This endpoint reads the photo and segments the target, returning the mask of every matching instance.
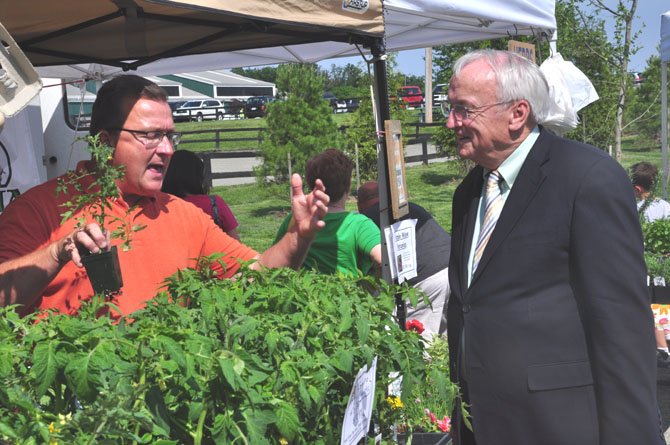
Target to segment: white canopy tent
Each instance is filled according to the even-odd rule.
[[[660,48],[661,54],[661,65],[662,103],[661,118],[662,122],[661,129],[662,156],[663,172],[663,195],[667,200],[668,194],[668,115],[667,92],[668,77],[667,76],[667,66],[670,59],[670,11],[661,15],[661,44]]]
[[[394,51],[520,35],[535,35],[549,38],[555,29],[554,0],[402,0],[383,0],[384,27],[383,35],[386,51]],[[76,78],[106,78],[131,67],[140,75],[157,75],[188,71],[193,71],[296,62],[313,62],[338,57],[359,55],[359,49],[347,42],[329,41],[328,31],[324,31],[321,37],[323,41],[285,45],[191,54],[163,58],[145,63],[141,59],[129,61],[125,64],[109,65],[102,63],[36,65],[41,77]],[[188,0],[178,1],[155,0],[150,3],[176,5],[188,3],[190,8],[206,8],[207,0],[197,1]],[[275,0],[263,0],[268,3],[288,3]],[[370,49],[359,48],[366,53]],[[22,1],[22,9],[27,6]]]

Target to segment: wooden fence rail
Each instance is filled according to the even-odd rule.
[[[255,173],[252,168],[236,171],[213,171],[212,160],[224,159],[255,158],[261,158],[260,149],[226,150],[221,150],[222,145],[232,142],[253,142],[255,146],[259,148],[265,128],[259,127],[250,127],[248,128],[238,128],[191,131],[184,132],[180,147],[188,149],[188,145],[194,143],[206,143],[211,144],[211,149],[196,152],[205,162],[205,172],[207,181],[211,187],[214,180],[220,179],[243,178],[255,177]],[[422,132],[426,128],[443,126],[443,123],[431,123],[415,122],[417,123],[405,124],[414,130],[405,134],[405,145],[421,144],[421,155],[405,156],[405,163],[418,162],[428,164],[429,160],[442,156],[435,153],[428,153],[428,146],[432,141],[432,133]],[[242,133],[256,132],[254,137],[242,137],[238,135]],[[339,131],[346,133],[348,126],[341,126]],[[188,138],[194,134],[196,138]]]

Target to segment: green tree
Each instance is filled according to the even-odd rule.
[[[631,88],[629,105],[625,116],[625,120],[628,124],[625,128],[626,132],[636,133],[641,143],[647,146],[658,148],[660,147],[661,117],[660,96],[661,98],[661,64],[660,57],[656,56],[651,56],[647,62],[647,67],[643,74],[644,82]]]
[[[578,112],[580,123],[576,129],[566,134],[567,137],[597,146],[604,149],[614,142],[614,134],[612,130],[615,125],[616,114],[617,86],[616,78],[607,55],[612,53],[613,49],[608,39],[604,21],[596,16],[587,16],[582,14],[583,5],[572,0],[556,2],[556,14],[559,37],[557,44],[557,49],[564,59],[572,62],[589,78],[601,98]]]
[[[327,78],[326,83],[326,90],[331,92],[338,98],[360,98],[367,95],[368,87],[368,78],[367,73],[358,65],[349,63],[344,66],[337,66],[332,64],[330,69],[326,74]]]
[[[594,14],[609,14],[614,21],[614,44],[607,47],[606,51],[593,47],[588,39],[581,43],[591,50],[591,57],[606,60],[612,72],[617,92],[616,100],[614,104],[614,129],[613,133],[616,159],[621,161],[622,155],[621,143],[625,126],[624,119],[627,96],[630,84],[630,77],[628,73],[628,65],[631,57],[637,50],[635,43],[636,38],[639,32],[633,32],[633,24],[637,7],[638,0],[617,0],[612,8],[602,0],[572,0],[572,4],[578,3],[580,17],[585,25],[593,19],[593,14],[585,13],[584,5],[594,9]],[[611,105],[610,101],[605,101]]]
[[[333,119],[329,105],[322,97],[324,89],[324,76],[320,74],[315,64],[289,64],[280,66],[277,70],[277,88],[285,100],[272,102],[268,107],[267,118],[267,129],[261,147],[263,163],[258,172],[261,177],[272,176],[279,182],[288,179],[290,159],[291,172],[304,172],[305,163],[311,156],[331,147],[340,148],[340,138],[337,125]]]
[[[267,66],[259,68],[233,68],[231,71],[236,74],[243,76],[272,83],[276,83],[277,73],[277,67],[273,66]]]

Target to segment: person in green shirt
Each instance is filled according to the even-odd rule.
[[[369,272],[373,264],[379,267],[381,263],[381,231],[372,220],[362,214],[346,211],[345,206],[349,195],[354,164],[350,159],[337,149],[331,148],[313,157],[307,162],[305,176],[307,184],[311,190],[318,177],[324,183],[326,193],[330,198],[328,211],[323,220],[326,224],[313,241],[302,267],[328,274],[341,273],[357,275],[363,275]],[[282,223],[275,238],[275,243],[284,235],[292,223],[292,214],[288,214]]]

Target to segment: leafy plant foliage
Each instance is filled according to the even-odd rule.
[[[111,227],[111,238],[121,238],[123,250],[129,250],[132,233],[144,229],[143,225],[138,225],[124,219],[109,214],[112,207],[112,200],[117,198],[121,195],[116,182],[124,177],[125,167],[122,165],[114,165],[112,161],[114,148],[100,140],[100,134],[86,136],[81,138],[87,142],[87,147],[92,156],[96,169],[95,173],[84,170],[71,171],[57,181],[56,194],[68,194],[70,199],[61,204],[63,210],[61,214],[62,222],[76,217],[78,226],[82,227],[91,220],[95,221],[104,232]],[[88,177],[94,178],[87,182]],[[134,209],[129,209],[128,214]]]
[[[642,226],[645,248],[645,260],[649,275],[653,277],[661,277],[665,278],[666,284],[670,284],[670,220],[666,219],[659,219],[652,222],[644,222]]]
[[[283,269],[259,273],[246,269],[238,280],[220,281],[198,270],[183,270],[167,280],[167,291],[158,295],[148,307],[117,323],[101,314],[106,308],[102,299],[84,305],[76,318],[57,314],[20,318],[13,307],[0,309],[0,438],[17,443],[153,443],[338,444],[346,403],[357,371],[378,355],[378,369],[375,403],[381,422],[394,418],[385,399],[392,371],[403,375],[403,400],[408,404],[418,382],[428,381],[423,344],[418,335],[401,330],[390,316],[397,291],[417,302],[413,290],[365,280],[380,289],[375,298],[349,278]],[[434,377],[437,385],[445,376]]]

